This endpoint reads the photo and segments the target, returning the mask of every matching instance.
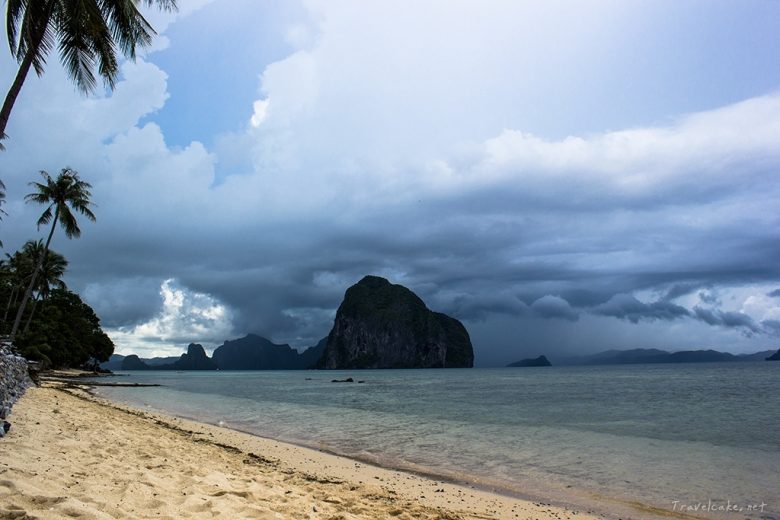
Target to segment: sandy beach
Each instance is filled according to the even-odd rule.
[[[128,408],[105,401],[66,384],[50,382],[28,391],[12,410],[13,429],[0,443],[0,518],[170,518],[355,519],[391,518],[408,519],[594,519],[600,516],[509,497],[365,464],[341,457],[213,426]]]

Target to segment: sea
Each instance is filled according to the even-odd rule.
[[[99,387],[102,396],[133,406],[215,424],[265,437],[307,446],[383,466],[420,473],[510,495],[608,513],[611,505],[628,507],[639,518],[678,513],[707,518],[780,519],[780,363],[766,362],[716,363],[421,370],[308,371],[124,372],[122,382],[158,383],[163,386],[139,388]],[[331,382],[352,377],[353,383]]]

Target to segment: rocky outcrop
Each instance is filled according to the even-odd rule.
[[[125,357],[121,360],[120,370],[149,370],[152,368],[143,361],[135,354],[132,354]]]
[[[209,358],[202,345],[193,343],[188,346],[188,352],[179,357],[145,359],[133,354],[126,356],[114,355],[108,365],[113,370],[286,370],[308,369],[313,367],[322,356],[326,345],[326,337],[315,346],[307,348],[304,352],[300,353],[288,345],[277,345],[266,339],[252,333],[242,338],[227,341],[213,352],[213,356]]]
[[[765,359],[768,361],[780,361],[780,349],[778,349],[778,351]]]
[[[540,357],[520,360],[520,361],[508,364],[507,367],[543,367],[552,366],[549,360],[543,355],[538,356]]]
[[[180,359],[169,365],[162,365],[151,368],[159,370],[217,370],[217,364],[211,359],[207,355],[203,346],[199,344],[192,343],[188,345],[188,351],[180,357]]]
[[[275,344],[267,339],[254,334],[250,334],[237,340],[227,341],[213,352],[212,358],[220,370],[290,370],[311,368],[320,358],[324,349],[324,344],[322,340],[317,346],[309,348],[301,354],[295,349],[286,344]]]
[[[431,311],[418,296],[404,286],[391,284],[388,280],[374,276],[367,276],[348,289],[337,313],[334,325],[328,337],[324,354],[317,368],[336,369],[388,368],[448,368],[473,366],[473,350],[468,333],[463,325],[457,320],[444,314]]]
[[[310,347],[300,354],[299,361],[300,368],[305,369],[310,369],[315,367],[324,354],[327,344],[327,336],[317,343],[317,345]]]
[[[9,343],[4,342],[0,342],[0,428],[2,425],[2,420],[10,414],[13,405],[33,383],[29,376],[27,359],[15,354]]]

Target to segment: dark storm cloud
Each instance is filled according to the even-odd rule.
[[[510,294],[462,294],[454,296],[446,294],[439,295],[435,294],[429,300],[428,306],[440,311],[457,317],[462,320],[482,321],[494,314],[513,316],[519,316],[528,312],[528,306],[517,297]]]
[[[576,322],[579,318],[579,313],[572,308],[566,300],[557,296],[547,295],[533,302],[531,306],[535,314],[543,318],[557,318]]]
[[[773,320],[765,320],[761,321],[761,326],[770,334],[775,337],[780,336],[780,320]]]
[[[700,284],[694,283],[674,283],[665,293],[661,299],[665,301],[671,301],[683,296],[690,294],[697,290],[700,286]]]
[[[632,295],[628,294],[618,294],[613,296],[610,300],[593,308],[592,312],[599,315],[615,317],[615,318],[627,320],[633,323],[637,323],[643,320],[653,321],[654,320],[673,320],[690,316],[690,312],[683,307],[666,301],[659,301],[648,303],[642,302]]]
[[[743,313],[730,311],[724,311],[717,309],[707,309],[697,306],[693,310],[694,316],[707,324],[729,328],[741,329],[745,334],[754,334],[762,332],[762,330],[751,317]]]

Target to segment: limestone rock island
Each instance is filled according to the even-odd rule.
[[[347,290],[344,299],[337,312],[334,325],[328,337],[324,354],[318,364],[318,368],[333,369],[403,368],[461,368],[473,366],[473,350],[468,333],[465,328],[458,320],[441,313],[430,311],[418,296],[404,286],[391,284],[388,280],[375,276],[367,276]]]
[[[541,355],[536,358],[519,360],[521,361],[508,364],[507,367],[543,367],[552,366],[549,360],[543,355]]]

